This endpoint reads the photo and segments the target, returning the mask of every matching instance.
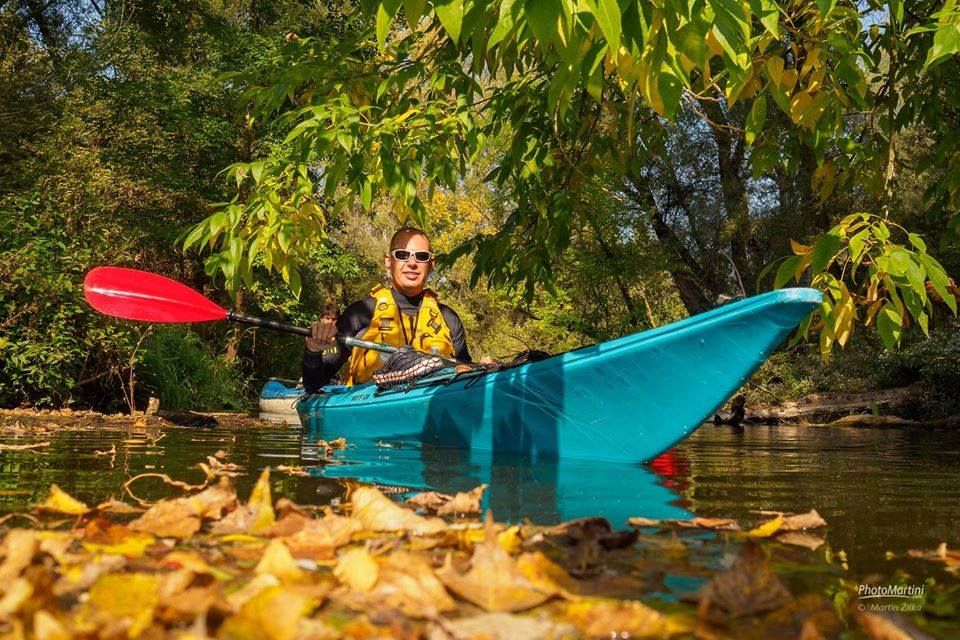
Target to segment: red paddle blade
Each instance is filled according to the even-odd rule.
[[[84,296],[92,307],[103,314],[131,320],[164,323],[187,323],[226,320],[226,311],[196,291],[178,282],[160,275],[134,269],[114,267],[98,267],[88,273],[84,281]]]

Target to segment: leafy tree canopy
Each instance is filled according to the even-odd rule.
[[[800,175],[800,196],[788,203],[781,188],[778,205],[824,235],[793,244],[794,255],[776,265],[775,287],[807,277],[825,292],[825,303],[812,324],[821,328],[822,353],[845,343],[856,321],[875,322],[890,346],[912,319],[926,331],[936,298],[957,310],[948,275],[920,237],[895,224],[902,203],[897,184],[907,170],[936,172],[925,195],[928,209],[956,234],[960,160],[955,144],[960,86],[955,58],[960,46],[960,14],[955,1],[693,0],[666,3],[619,0],[391,0],[344,7],[344,28],[338,37],[312,38],[290,33],[283,48],[257,68],[228,77],[244,88],[250,115],[263,134],[257,159],[231,165],[226,172],[237,193],[186,236],[185,245],[212,247],[207,273],[222,272],[233,287],[250,278],[255,263],[278,271],[297,295],[301,287],[298,266],[324,240],[326,225],[358,200],[368,210],[377,199],[389,199],[399,216],[426,225],[427,202],[434,189],[457,191],[469,165],[490,151],[487,140],[507,139],[484,182],[510,212],[502,226],[483,228],[447,255],[448,263],[470,253],[475,276],[495,285],[552,285],[554,256],[568,247],[575,230],[590,223],[591,210],[581,205],[581,194],[601,182],[610,194],[650,212],[649,228],[665,245],[678,228],[658,229],[657,211],[666,207],[679,123],[696,119],[709,132],[723,215],[710,245],[726,257],[714,293],[736,279],[749,284],[766,274],[755,238],[758,196],[750,194],[750,180],[786,181]],[[872,206],[866,214],[827,205],[849,192]],[[900,147],[905,134],[920,130],[932,141],[921,152]],[[704,289],[683,294],[690,310],[703,305]],[[683,237],[675,252],[683,257]]]

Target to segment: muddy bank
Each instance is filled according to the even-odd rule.
[[[83,429],[116,428],[149,428],[182,427],[236,429],[263,428],[273,428],[275,425],[244,413],[234,412],[219,412],[213,413],[160,411],[153,415],[103,414],[95,411],[85,410],[76,411],[68,409],[0,409],[0,429],[7,432],[21,430],[32,433],[42,432],[64,428]]]

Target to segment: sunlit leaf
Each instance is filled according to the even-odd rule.
[[[61,513],[69,515],[82,515],[89,512],[90,508],[84,503],[74,498],[59,488],[56,484],[52,484],[50,488],[50,493],[44,503],[38,505],[38,509],[57,513]]]

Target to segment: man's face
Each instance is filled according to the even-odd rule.
[[[432,255],[427,262],[418,262],[414,256],[415,252],[430,252],[430,242],[424,235],[412,233],[399,236],[389,252],[385,257],[385,266],[390,272],[393,288],[407,296],[417,296],[424,290],[426,281],[434,266],[434,259]],[[406,260],[402,261],[393,257],[393,253],[397,248],[410,252],[410,257]]]

